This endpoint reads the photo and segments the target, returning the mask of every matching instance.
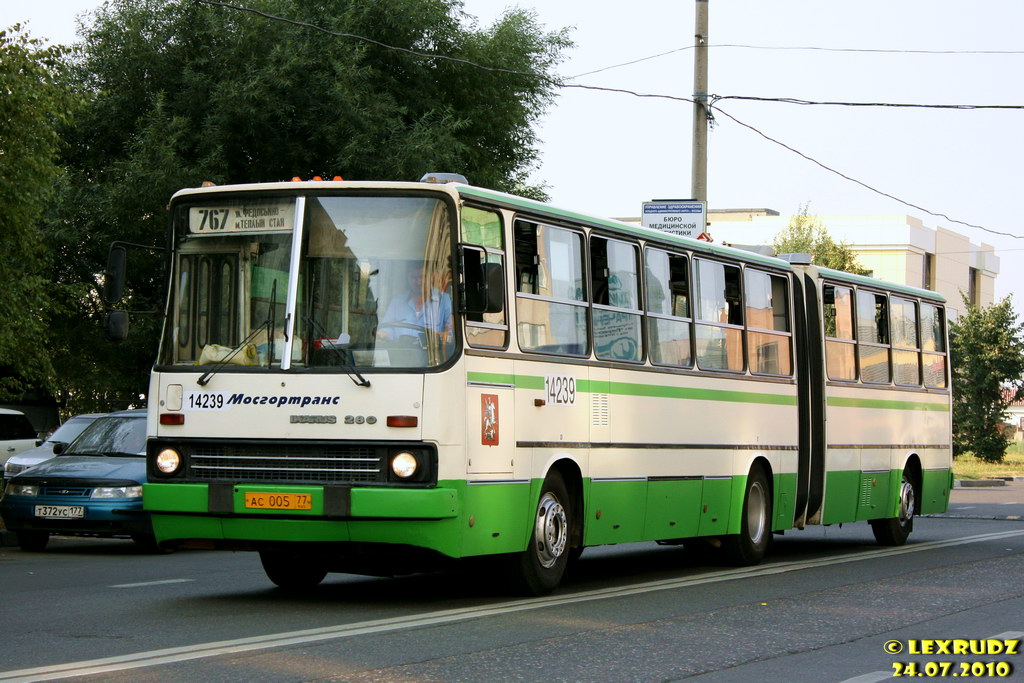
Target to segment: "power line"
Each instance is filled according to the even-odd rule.
[[[361,35],[333,31],[308,23],[276,16],[254,9],[214,0],[193,0],[198,4],[205,4],[250,13],[271,20],[313,30],[337,37],[348,38],[407,54],[422,59],[433,59],[457,63],[488,71],[533,77],[560,88],[573,88],[632,95],[639,98],[663,99],[693,104],[695,100],[686,97],[647,93],[624,89],[566,83],[542,74],[487,66],[465,59],[423,52],[390,45]],[[998,231],[949,217],[945,213],[934,212],[873,187],[841,172],[766,134],[755,127],[736,118],[716,105],[716,101],[723,99],[755,99],[738,96],[715,97],[708,105],[708,112],[717,111],[737,124],[750,130],[771,143],[778,145],[827,171],[877,194],[932,216],[945,219],[950,222],[978,229],[993,234],[1024,240],[1024,236]],[[768,101],[783,101],[784,98],[762,98]],[[718,47],[755,47],[739,45],[721,45]],[[815,49],[811,48],[764,48],[769,49]],[[847,51],[841,48],[820,48],[828,50]],[[862,106],[902,106],[898,105],[866,105]]]
[[[826,101],[816,101],[791,98],[728,95],[713,95],[709,96],[715,101],[728,100],[738,100],[792,104],[808,106],[820,105],[835,106],[860,107],[916,108],[933,109],[978,110],[1024,110],[1024,105],[989,105],[967,104],[931,104],[909,103],[869,102]]]

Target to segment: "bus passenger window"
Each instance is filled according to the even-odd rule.
[[[520,348],[526,351],[564,355],[582,356],[588,354],[586,289],[583,277],[583,234],[568,230],[520,220],[514,224],[517,287],[516,304],[518,324],[517,335]]]
[[[920,373],[920,361],[917,326],[918,320],[917,303],[892,296],[891,301],[892,356],[894,381],[898,384],[915,386],[921,384]]]
[[[850,288],[827,284],[823,287],[823,312],[825,335],[826,369],[829,379],[856,381],[856,361],[855,354],[856,346],[853,329],[853,303],[852,292]]]
[[[692,367],[691,329],[688,263],[687,257],[649,248],[645,252],[645,261],[648,333],[651,361],[656,364],[684,367]]]
[[[745,272],[745,308],[747,324],[748,350],[748,365],[753,373],[779,375],[792,375],[791,343],[788,294],[785,277],[748,269]]]
[[[857,291],[857,320],[858,352],[862,381],[872,383],[890,383],[888,312],[886,295],[862,290]]]
[[[463,275],[466,287],[467,305],[472,310],[469,300],[475,292],[483,292],[483,285],[496,286],[490,275],[499,271],[504,272],[505,260],[503,227],[499,213],[466,206],[462,208],[461,217],[462,243],[479,246],[481,249],[466,249],[464,253],[465,271]],[[500,311],[481,313],[467,310],[465,332],[467,343],[473,347],[496,348],[505,349],[508,344],[508,325],[504,308]],[[476,305],[477,310],[483,309],[481,305]],[[500,286],[504,291],[504,281]]]
[[[947,387],[945,331],[945,322],[944,309],[939,306],[926,303],[921,303],[921,342],[924,385],[929,388],[943,388]]]
[[[640,361],[643,356],[639,302],[638,251],[636,246],[623,242],[593,236],[591,240],[591,268],[594,310],[593,321],[595,355],[605,360]]]
[[[695,330],[697,364],[702,369],[725,370],[740,372],[744,371],[743,332],[743,313],[740,299],[741,283],[740,267],[702,259],[695,259],[697,318]]]

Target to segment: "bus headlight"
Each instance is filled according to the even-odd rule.
[[[398,453],[392,457],[391,464],[391,469],[396,476],[402,479],[407,479],[415,475],[418,469],[419,465],[417,458],[410,452],[403,451]]]
[[[164,474],[171,475],[178,471],[181,465],[182,461],[181,455],[176,450],[169,448],[165,448],[158,453],[154,460],[154,464],[157,470]]]

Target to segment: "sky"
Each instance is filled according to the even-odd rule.
[[[1017,311],[1024,311],[1024,211],[1019,200],[1024,181],[1024,110],[1004,110],[815,106],[723,99],[715,105],[744,126],[719,113],[708,137],[708,208],[770,208],[789,215],[808,202],[812,214],[910,214],[928,226],[948,228],[995,247],[1000,260],[996,297],[1014,292]],[[1024,40],[1024,3],[1019,0],[899,0],[830,1],[812,0],[709,0],[709,91],[712,95],[850,102],[1024,106]],[[692,106],[689,102],[565,87],[539,123],[541,161],[531,180],[545,186],[554,204],[581,212],[617,217],[638,216],[644,200],[691,197]],[[574,43],[557,71],[565,82],[682,98],[693,97],[694,0],[641,0],[631,3],[596,3],[591,0],[464,0],[463,10],[487,27],[510,6],[531,10],[548,31],[570,27]],[[27,21],[30,34],[62,44],[75,40],[76,16],[100,5],[100,0],[49,0],[31,3],[0,0],[0,28]]]

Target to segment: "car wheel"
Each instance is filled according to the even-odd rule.
[[[47,546],[49,539],[49,533],[44,531],[17,531],[16,538],[19,546],[23,551],[38,552],[43,551]]]

